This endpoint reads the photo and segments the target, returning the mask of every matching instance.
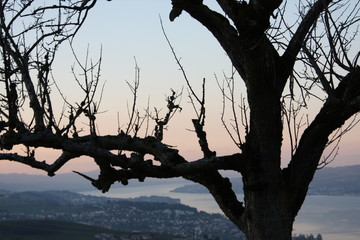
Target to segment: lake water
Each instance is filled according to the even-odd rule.
[[[295,221],[294,228],[294,233],[312,234],[316,236],[319,232],[322,235],[324,240],[360,240],[360,197],[342,196],[308,196]],[[169,184],[159,184],[155,186],[143,185],[139,185],[127,187],[115,188],[111,189],[109,193],[103,194],[98,191],[83,192],[83,194],[102,196],[117,198],[130,198],[142,196],[149,196],[153,195],[164,196],[180,199],[181,203],[211,213],[221,213],[221,211],[213,199],[210,194],[197,194],[175,193],[170,191],[177,187],[183,186],[185,184],[173,182]],[[238,195],[239,200],[243,198],[243,195]]]

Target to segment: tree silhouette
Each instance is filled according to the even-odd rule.
[[[56,114],[53,109],[51,67],[60,43],[74,37],[86,18],[88,11],[95,6],[97,0],[83,1],[50,1],[41,5],[36,1],[20,1],[0,1],[0,8],[1,98],[0,114],[1,148],[0,159],[19,162],[46,171],[50,177],[67,162],[80,156],[89,156],[98,166],[101,172],[96,180],[79,173],[91,181],[96,188],[106,193],[116,181],[126,185],[131,178],[143,181],[148,177],[159,178],[181,177],[206,186],[226,216],[245,233],[248,240],[290,240],[293,222],[306,196],[308,188],[317,168],[332,159],[322,157],[325,147],[336,141],[357,122],[351,119],[360,109],[360,69],[358,65],[359,51],[350,48],[357,38],[357,29],[360,18],[358,5],[349,1],[339,1],[323,0],[298,2],[299,17],[295,25],[288,25],[285,15],[289,2],[277,0],[252,0],[248,1],[226,0],[216,0],[223,12],[216,12],[204,4],[202,0],[172,0],[171,21],[175,20],[185,12],[209,30],[224,49],[237,72],[246,85],[247,95],[238,113],[234,103],[232,83],[233,79],[226,79],[226,86],[221,88],[224,101],[230,101],[234,119],[232,126],[224,126],[240,150],[232,155],[218,156],[208,145],[205,129],[205,100],[190,91],[192,102],[198,110],[197,118],[191,119],[203,154],[203,158],[189,162],[174,148],[163,142],[163,131],[173,114],[181,109],[177,102],[178,94],[174,91],[167,99],[168,112],[163,118],[158,111],[146,117],[155,121],[155,131],[145,137],[138,137],[138,132],[143,122],[133,106],[129,126],[113,135],[98,135],[95,125],[100,103],[94,100],[100,77],[101,62],[80,64],[83,79],[75,79],[82,88],[84,99],[78,103],[66,102],[66,110]],[[237,199],[229,179],[222,176],[218,170],[234,170],[242,176],[244,188],[244,202]],[[37,147],[61,150],[60,156],[51,164],[37,159],[35,153]],[[300,113],[314,98],[322,102],[322,106],[314,118],[304,120]],[[286,168],[280,167],[283,137],[289,137],[291,144],[291,160]],[[86,117],[89,128],[85,131],[79,128],[80,117]],[[138,85],[138,78],[132,86],[135,107]],[[16,146],[26,147],[26,153],[22,155],[17,153]],[[349,118],[351,125],[344,125]]]

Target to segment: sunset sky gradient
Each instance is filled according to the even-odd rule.
[[[171,121],[165,134],[164,142],[179,149],[181,153],[190,161],[202,157],[195,133],[191,131],[192,127],[191,119],[197,117],[187,96],[186,84],[162,32],[160,21],[161,16],[167,34],[177,54],[181,58],[181,62],[196,92],[201,94],[202,78],[206,79],[206,130],[208,135],[210,148],[216,151],[218,155],[230,154],[238,151],[223,127],[220,120],[222,108],[222,96],[215,77],[222,81],[224,74],[230,76],[232,70],[230,62],[225,53],[212,35],[204,27],[184,13],[173,22],[169,22],[168,15],[171,9],[171,1],[157,0],[153,1],[145,0],[116,0],[110,2],[103,0],[90,13],[87,20],[75,39],[73,46],[79,58],[85,60],[86,50],[90,48],[90,56],[94,61],[98,58],[101,47],[103,60],[101,80],[105,85],[100,109],[102,113],[97,116],[100,134],[116,134],[118,129],[118,115],[121,128],[127,125],[128,115],[127,105],[131,104],[132,96],[126,81],[131,83],[134,79],[135,58],[140,70],[140,84],[138,108],[142,113],[150,101],[150,111],[155,107],[165,112],[166,105],[165,98],[171,93],[170,88],[183,93],[181,101],[182,111],[176,114]],[[57,82],[68,101],[79,101],[81,92],[71,74],[71,66],[75,61],[67,42],[60,49],[52,70]],[[339,166],[360,164],[360,124],[349,133],[343,137],[337,159],[329,166]],[[58,172],[68,172],[74,170],[83,172],[97,169],[94,164],[86,158],[75,159]],[[46,174],[19,164],[6,161],[0,161],[0,173],[27,173]],[[59,153],[55,151],[40,149],[36,154],[41,159],[48,161],[55,160]],[[238,99],[245,95],[245,89],[239,76],[235,76],[237,80]],[[285,137],[283,153],[284,167],[289,156],[288,142]],[[60,112],[64,103],[58,94],[54,93],[56,107]],[[305,113],[310,115],[316,111],[316,107],[310,109]],[[295,15],[295,8],[289,11],[289,16]],[[359,42],[352,47],[358,51],[360,46]],[[203,1],[211,6],[210,1]]]

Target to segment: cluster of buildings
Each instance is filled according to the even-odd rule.
[[[142,233],[142,235],[132,235],[127,238],[135,240],[142,239],[148,239],[146,233],[168,234],[172,236],[176,236],[180,239],[198,239],[219,240],[223,239],[230,240],[241,240],[243,235],[233,224],[222,215],[218,214],[210,214],[179,203],[149,202],[139,202],[128,200],[98,198],[83,196],[78,196],[60,192],[58,197],[51,196],[48,200],[42,201],[38,206],[34,206],[36,199],[31,200],[31,196],[27,196],[28,200],[17,203],[17,209],[0,212],[0,220],[21,219],[56,220],[80,223],[95,226],[135,233]],[[113,240],[110,234],[97,235],[97,239],[106,240]],[[24,204],[23,209],[27,209],[26,212],[19,210],[22,208],[21,204]]]

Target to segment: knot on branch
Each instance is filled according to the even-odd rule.
[[[270,25],[270,18],[273,14],[273,11],[279,7],[282,1],[278,0],[274,1],[261,1],[251,1],[248,3],[244,1],[239,2],[236,9],[234,12],[233,20],[239,32],[248,31],[246,32],[252,35],[258,33],[262,34]]]
[[[87,180],[91,182],[92,185],[103,193],[108,192],[111,186],[117,181],[121,182],[124,185],[128,185],[128,178],[126,177],[129,173],[129,171],[125,170],[121,170],[117,171],[117,170],[111,168],[111,171],[103,171],[99,174],[98,179],[94,179],[82,173],[76,171],[72,171],[75,173],[79,175]],[[141,183],[145,180],[145,176],[139,176],[138,179]]]
[[[12,130],[10,130],[5,133],[6,134],[1,135],[0,142],[0,149],[3,150],[3,149],[7,150],[11,150],[17,141],[18,135]]]
[[[162,141],[165,126],[168,124],[171,118],[175,113],[178,109],[180,111],[183,109],[179,106],[180,105],[175,103],[178,98],[183,93],[178,94],[173,90],[171,88],[172,94],[172,95],[168,97],[167,98],[167,108],[168,110],[164,118],[160,118],[159,116],[159,112],[155,108],[156,115],[154,119],[157,125],[155,127],[155,138],[160,141]]]
[[[360,67],[358,66],[354,68],[345,76],[339,84],[335,91],[335,96],[340,99],[341,99],[345,102],[352,101],[352,100],[360,95]]]
[[[135,153],[131,153],[131,157],[128,159],[127,160],[127,167],[130,168],[135,168],[140,166],[144,161],[144,155],[142,154]]]
[[[215,151],[211,151],[209,148],[206,136],[206,132],[203,130],[203,126],[198,119],[192,119],[193,124],[195,129],[195,131],[199,140],[198,141],[202,151],[204,153],[204,157],[208,158],[216,156],[216,152]]]
[[[169,17],[170,21],[174,21],[176,17],[180,16],[180,15],[185,8],[190,7],[196,5],[202,4],[203,0],[172,0],[172,4],[173,6],[171,11],[169,15]]]

